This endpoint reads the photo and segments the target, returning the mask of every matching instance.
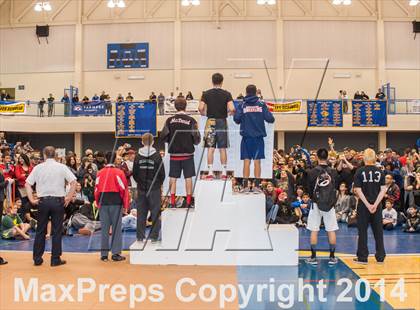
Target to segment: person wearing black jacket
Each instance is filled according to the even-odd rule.
[[[137,182],[138,196],[137,208],[138,212],[137,223],[137,240],[142,242],[145,238],[145,233],[147,216],[149,211],[151,212],[152,222],[152,228],[149,237],[152,241],[154,243],[158,241],[161,224],[159,219],[161,204],[161,187],[165,178],[165,171],[160,154],[153,146],[153,136],[149,133],[147,133],[142,136],[142,142],[144,147],[140,148],[135,158],[133,166],[133,179]]]
[[[192,193],[192,179],[196,174],[194,160],[195,145],[200,144],[200,135],[197,123],[195,119],[185,113],[187,103],[185,99],[178,97],[175,101],[175,107],[178,112],[173,116],[168,118],[161,133],[161,140],[168,143],[170,156],[170,170],[169,174],[170,178],[170,184],[171,196],[170,207],[175,207],[176,182],[183,171],[186,187],[186,198],[187,208],[191,207]]]
[[[5,196],[4,194],[7,183],[5,179],[1,170],[0,171],[0,223],[2,222],[3,210],[3,205]],[[0,256],[0,265],[4,265],[7,264],[7,261],[5,260]]]

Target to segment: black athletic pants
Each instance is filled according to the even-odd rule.
[[[360,202],[357,212],[358,220],[357,218],[358,232],[358,241],[357,256],[360,261],[367,261],[369,255],[368,244],[368,228],[370,223],[375,240],[376,248],[376,252],[375,256],[377,261],[381,262],[384,261],[386,255],[385,253],[383,235],[382,212],[382,208],[380,204],[375,213],[371,214],[367,208]]]
[[[64,197],[44,197],[40,199],[38,211],[38,222],[33,250],[33,259],[35,263],[40,262],[45,250],[45,239],[47,231],[47,227],[50,217],[52,226],[51,233],[52,241],[51,262],[54,263],[59,261],[62,254],[62,236],[64,213],[65,213],[64,206]]]

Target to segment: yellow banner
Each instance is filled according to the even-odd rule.
[[[268,106],[270,111],[273,112],[287,113],[288,112],[300,112],[302,103],[303,102],[299,100],[297,101],[290,102],[284,103],[267,103],[267,107]]]
[[[4,104],[0,105],[0,114],[24,114],[26,110],[26,104],[23,102],[18,102],[20,103],[8,104]]]

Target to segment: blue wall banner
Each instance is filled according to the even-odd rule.
[[[101,101],[96,102],[92,101],[94,102],[85,103],[81,102],[77,103],[72,103],[71,106],[71,115],[74,116],[79,116],[100,115],[105,115],[105,102]]]
[[[342,100],[317,100],[316,102],[313,100],[307,100],[307,119],[309,127],[343,127],[343,121]]]
[[[383,100],[366,101],[354,100],[352,103],[352,123],[354,127],[387,127],[387,101]]]
[[[148,102],[116,102],[116,138],[131,137],[139,137],[145,133],[150,133],[156,136],[157,132],[157,120],[156,113],[157,107],[156,103]]]
[[[149,68],[149,43],[113,43],[107,45],[107,68],[110,69],[140,68]]]

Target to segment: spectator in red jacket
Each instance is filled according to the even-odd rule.
[[[18,164],[16,166],[15,170],[15,174],[17,185],[18,191],[24,205],[28,200],[27,195],[25,187],[25,183],[27,178],[31,172],[33,168],[33,166],[31,165],[29,157],[25,154],[21,154],[18,160]]]
[[[122,261],[126,258],[121,256],[122,246],[122,218],[123,208],[127,211],[129,207],[129,190],[127,180],[124,172],[113,164],[115,159],[115,153],[110,152],[106,154],[106,162],[112,164],[107,164],[104,168],[99,171],[96,178],[95,193],[95,201],[99,209],[99,215],[101,223],[101,261],[108,261],[108,253],[110,249],[112,253],[111,259],[114,261]],[[109,240],[109,229],[112,228],[111,247]]]

